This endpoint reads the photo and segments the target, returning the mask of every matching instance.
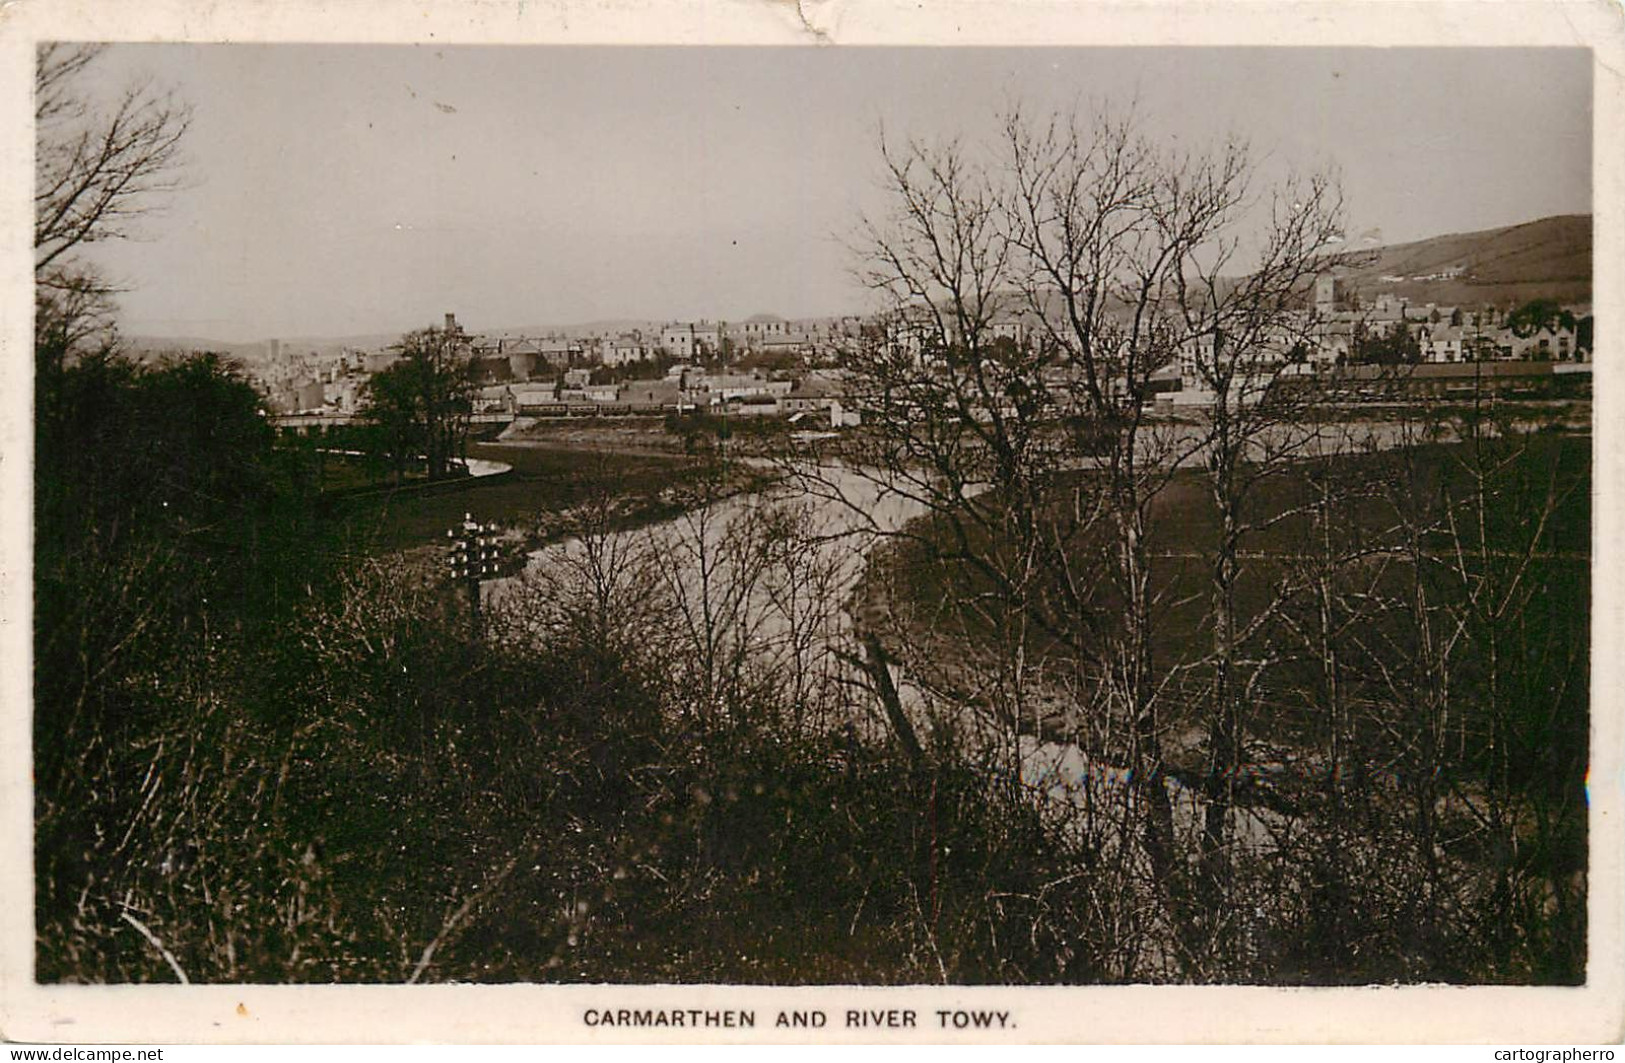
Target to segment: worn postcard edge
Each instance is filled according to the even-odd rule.
[[[795,47],[1023,45],[1530,46],[1591,48],[1594,61],[1594,292],[1602,336],[1617,336],[1625,292],[1625,160],[1614,134],[1625,128],[1625,50],[1620,6],[1604,2],[1367,2],[1047,3],[1004,0],[918,4],[896,0],[766,0],[760,2],[509,0],[229,0],[201,5],[192,0],[9,0],[0,8],[0,260],[0,661],[0,965],[0,1039],[66,1043],[675,1042],[1359,1042],[1612,1043],[1625,1036],[1625,951],[1622,947],[1622,692],[1621,552],[1625,545],[1625,454],[1621,419],[1625,369],[1611,353],[1596,361],[1593,616],[1593,674],[1589,971],[1585,988],[1391,987],[1324,989],[1129,987],[1092,988],[639,986],[363,987],[211,986],[42,987],[32,982],[32,802],[29,768],[32,400],[31,311],[32,61],[40,40],[385,42],[389,43],[769,45]],[[583,1012],[607,1007],[755,1010],[756,1028],[612,1030],[587,1026]],[[976,1033],[935,1028],[934,1011],[969,1007],[1010,1011],[1014,1028]],[[847,1029],[838,1018],[847,1009],[914,1009],[923,1019],[916,1029]],[[771,1017],[790,1008],[825,1010],[832,1018],[823,1030],[775,1031]]]

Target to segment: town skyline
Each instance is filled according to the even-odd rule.
[[[444,308],[492,330],[776,315],[791,320],[865,314],[872,309],[851,277],[845,239],[873,202],[879,168],[878,131],[986,143],[999,110],[1017,105],[1035,113],[1132,101],[1151,133],[1170,145],[1207,145],[1227,132],[1246,139],[1274,174],[1335,166],[1349,206],[1349,237],[1371,247],[1591,211],[1590,65],[1584,50],[1078,49],[853,50],[618,48],[415,48],[380,46],[116,45],[98,66],[107,87],[144,74],[194,108],[181,197],[141,225],[139,239],[99,244],[94,258],[122,288],[120,322],[126,334],[239,342],[394,334],[433,321]],[[822,93],[817,107],[800,104],[809,85]]]
[[[581,322],[462,322],[483,335],[517,338],[524,336],[614,336],[639,330],[658,330],[665,325],[712,325],[729,328],[754,322],[776,322],[797,330],[866,319],[872,315],[862,310],[851,309],[823,314],[786,315],[764,310],[732,319],[713,314],[699,314],[688,317],[639,317],[629,314]],[[298,335],[258,336],[249,340],[219,340],[213,336],[147,335],[126,332],[124,337],[139,349],[202,348],[211,345],[251,348],[279,343],[291,349],[301,345],[362,347],[395,345],[403,332],[440,326],[446,315],[460,315],[460,309],[428,310],[406,328],[345,335]],[[1558,215],[1478,232],[1445,232],[1402,244],[1387,244],[1361,248],[1373,254],[1451,241],[1457,237],[1480,237],[1521,229],[1542,229],[1571,218],[1592,218],[1588,215]],[[1451,299],[1440,306],[1493,306],[1507,299]],[[1028,313],[1018,295],[1007,308],[1006,317],[1020,317]],[[1434,306],[1437,302],[1401,296],[1396,296],[1417,306]],[[1383,281],[1425,281],[1439,278],[1394,278]],[[1344,265],[1333,269],[1339,274],[1351,267]],[[1589,263],[1589,243],[1582,251]],[[1589,267],[1588,278],[1581,286],[1589,289]],[[1525,296],[1515,296],[1510,302],[1517,302]],[[1487,288],[1486,295],[1498,289]]]

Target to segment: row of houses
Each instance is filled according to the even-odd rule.
[[[847,388],[840,374],[814,372],[795,377],[757,373],[705,373],[691,366],[681,366],[661,380],[598,384],[568,374],[552,384],[510,384],[486,386],[478,394],[478,408],[483,412],[502,412],[518,416],[541,416],[593,406],[606,413],[660,413],[676,411],[709,412],[748,416],[830,415],[835,425],[856,423],[850,405],[843,409]]]
[[[741,322],[701,321],[668,323],[649,336],[629,332],[600,340],[595,354],[602,365],[613,367],[664,356],[680,360],[709,360],[723,355],[776,354],[815,358],[832,353],[857,334],[861,321],[856,317],[793,322],[765,314]]]
[[[577,337],[486,337],[467,333],[449,312],[443,329],[472,361],[485,408],[565,402],[633,403],[708,406],[767,397],[781,403],[791,385],[749,374],[707,376],[693,365],[725,352],[782,352],[796,357],[798,364],[820,365],[859,342],[876,338],[921,362],[940,356],[942,323],[936,314],[918,311],[890,316],[884,323],[853,317],[794,322],[766,315],[734,323],[704,320]],[[1382,295],[1368,308],[1347,307],[1333,277],[1317,280],[1314,306],[1283,325],[1278,336],[1257,346],[1255,377],[1273,373],[1282,362],[1305,363],[1317,372],[1359,361],[1363,344],[1404,331],[1414,359],[1428,365],[1488,361],[1587,361],[1590,343],[1572,324],[1586,309],[1576,308],[1527,335],[1519,335],[1498,310],[1421,305]],[[393,364],[402,355],[398,347],[366,352],[346,352],[319,365],[273,357],[268,388],[278,413],[313,410],[353,413],[361,403],[369,377]],[[1158,385],[1190,402],[1201,402],[1202,365],[1212,360],[1211,336],[1190,341]],[[666,380],[647,384],[592,384],[592,367],[620,368],[660,357],[674,362]],[[985,328],[993,343],[1035,343],[1045,323],[1031,312],[997,315]]]
[[[356,412],[363,403],[368,375],[359,371],[348,371],[338,375],[307,376],[294,382],[268,381],[262,377],[259,382],[267,397],[267,404],[272,413],[280,415],[321,411],[350,415]]]
[[[791,377],[758,373],[709,373],[687,364],[674,366],[662,380],[592,383],[590,370],[573,368],[552,381],[489,385],[479,390],[480,405],[488,409],[506,409],[512,412],[559,403],[582,402],[678,405],[708,407],[743,399],[787,396],[797,385]]]
[[[1387,339],[1402,329],[1417,342],[1420,363],[1447,364],[1468,361],[1588,361],[1591,355],[1587,337],[1582,336],[1577,324],[1589,315],[1589,306],[1564,307],[1565,313],[1524,335],[1512,327],[1510,313],[1494,307],[1469,308],[1428,303],[1416,305],[1391,294],[1378,295],[1371,307],[1350,306],[1339,295],[1334,278],[1322,277],[1317,283],[1314,325],[1320,359],[1340,364],[1349,361],[1361,337]]]
[[[1390,364],[1371,367],[1376,374],[1404,382],[1397,389],[1412,396],[1436,397],[1481,387],[1492,393],[1573,395],[1586,389],[1589,376],[1554,373],[1554,368],[1586,369],[1591,358],[1588,307],[1570,307],[1549,316],[1538,328],[1514,329],[1511,315],[1487,307],[1475,310],[1435,305],[1410,306],[1401,300],[1382,298],[1366,311],[1329,307],[1325,301],[1289,316],[1265,336],[1250,339],[1247,351],[1216,357],[1217,332],[1194,335],[1149,380],[1145,400],[1160,408],[1211,406],[1215,401],[1215,370],[1223,366],[1232,403],[1254,403],[1278,383],[1291,387],[1327,383],[1326,397],[1336,400],[1371,401],[1375,393],[1368,381],[1351,385],[1343,371],[1361,368],[1361,361],[1378,358]],[[886,322],[884,340],[893,352],[923,367],[944,366],[958,342],[951,324],[926,309],[896,314]],[[1046,327],[1044,321],[1028,313],[998,316],[983,326],[980,334],[985,348],[1009,341],[1018,347],[1037,342]],[[1066,381],[1057,380],[1050,392],[1063,396],[1069,393]],[[1439,372],[1450,367],[1464,372]]]
[[[1472,361],[1589,361],[1591,352],[1580,345],[1576,330],[1557,323],[1523,336],[1509,328],[1483,329],[1478,327],[1443,325],[1420,325],[1416,332],[1422,362],[1438,364]]]
[[[789,381],[768,380],[752,374],[704,375],[693,363],[723,349],[723,340],[734,340],[740,349],[806,353],[835,342],[847,327],[835,321],[815,323],[809,332],[781,319],[762,317],[731,326],[715,322],[672,324],[646,335],[640,330],[618,335],[577,338],[488,337],[470,334],[448,312],[441,331],[471,364],[483,409],[573,401],[613,403],[626,401],[700,405],[778,394],[791,388]],[[272,359],[280,374],[260,380],[278,414],[306,412],[355,413],[363,402],[368,379],[398,362],[403,350],[394,346],[316,365]],[[592,385],[593,369],[648,361],[658,356],[675,361],[665,382]]]
[[[784,354],[800,359],[831,358],[858,331],[858,317],[793,322],[765,315],[734,323],[716,321],[672,322],[646,331],[642,328],[572,336],[526,337],[484,337],[465,333],[452,314],[446,314],[443,331],[459,340],[467,356],[473,360],[481,384],[525,383],[583,366],[616,369],[660,359],[681,362],[712,360],[721,355]],[[367,353],[363,370],[370,374],[386,368],[400,356],[398,348]]]

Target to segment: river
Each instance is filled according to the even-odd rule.
[[[585,570],[589,553],[621,563],[635,557],[658,573],[655,584],[685,626],[695,652],[721,650],[765,668],[803,669],[812,660],[827,678],[834,672],[843,702],[856,668],[837,651],[851,649],[855,621],[849,611],[873,546],[925,513],[927,507],[884,477],[836,462],[807,462],[764,491],[725,498],[654,526],[605,535],[591,548],[579,537],[551,544],[531,554],[523,580],[544,580]],[[1060,807],[1126,799],[1131,790],[1126,772],[1091,760],[1076,745],[1022,736],[1016,750],[1021,780]],[[1370,452],[1421,441],[1451,441],[1452,435],[1419,436],[1414,430],[1393,422],[1355,422],[1275,429],[1259,445],[1276,457]],[[1270,848],[1290,820],[1271,811],[1238,808],[1234,823],[1237,845],[1257,851]],[[1206,804],[1200,794],[1172,779],[1168,783],[1180,831],[1199,831]],[[1188,426],[1161,432],[1154,445],[1184,466],[1201,463],[1201,451],[1178,440],[1195,438]],[[892,672],[907,711],[917,720],[928,719],[925,693],[895,666]],[[514,591],[516,579],[488,583],[485,594],[494,604]],[[779,550],[765,547],[759,529],[780,527]]]

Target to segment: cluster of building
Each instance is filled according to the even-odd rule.
[[[738,324],[704,321],[666,324],[656,329],[548,338],[469,338],[468,349],[480,385],[476,400],[477,411],[522,416],[567,416],[583,413],[615,415],[715,410],[740,415],[772,415],[837,410],[833,418],[839,423],[839,370],[810,368],[832,364],[858,329],[858,318],[797,322],[761,315]],[[763,361],[754,355],[788,355],[765,361],[778,367],[735,367]],[[462,335],[453,315],[446,315],[446,333]]]
[[[1157,406],[1206,406],[1214,404],[1215,368],[1221,364],[1231,367],[1231,400],[1251,403],[1280,381],[1316,382],[1331,395],[1366,398],[1375,394],[1370,387],[1342,388],[1337,381],[1402,376],[1429,394],[1491,381],[1496,388],[1524,387],[1537,378],[1587,376],[1591,355],[1588,305],[1564,306],[1533,327],[1514,329],[1511,308],[1414,304],[1395,294],[1380,294],[1365,307],[1334,276],[1317,277],[1312,303],[1284,317],[1269,334],[1243,352],[1229,351],[1223,359],[1215,358],[1216,334],[1197,335],[1179,346],[1177,356],[1150,376],[1151,399]],[[885,330],[886,342],[894,352],[925,365],[942,358],[944,323],[924,308],[893,314]],[[1038,342],[1046,322],[1031,310],[997,316],[984,327],[983,337],[1020,346]],[[1053,393],[1068,394],[1065,380],[1056,379]],[[1108,387],[1124,388],[1125,381],[1106,381]]]
[[[884,325],[858,316],[795,321],[764,315],[733,323],[706,320],[538,337],[475,335],[446,314],[442,331],[471,363],[477,383],[477,412],[537,416],[582,412],[633,413],[721,409],[744,415],[829,414],[836,425],[853,417],[838,359],[860,341],[879,339],[894,351],[926,363],[933,359],[932,337],[939,328],[935,315],[903,313]],[[1280,324],[1277,334],[1248,354],[1251,364],[1234,383],[1243,402],[1283,376],[1327,377],[1370,360],[1374,344],[1401,339],[1405,362],[1420,366],[1590,362],[1589,331],[1575,324],[1589,318],[1589,306],[1570,306],[1532,330],[1514,330],[1509,309],[1415,304],[1386,293],[1364,307],[1330,275],[1317,278],[1313,303]],[[368,379],[402,357],[399,345],[366,351],[348,348],[324,354],[284,352],[272,340],[270,357],[258,372],[275,412],[352,415],[364,404]],[[1213,336],[1185,343],[1178,358],[1151,378],[1157,403],[1196,407],[1215,401],[1204,366],[1213,363]],[[1037,341],[1044,323],[1031,313],[998,316],[986,326],[993,340],[1021,346]]]
[[[1490,306],[1474,308],[1411,303],[1394,294],[1378,294],[1370,308],[1359,306],[1332,275],[1317,278],[1312,333],[1318,339],[1313,354],[1320,363],[1340,365],[1353,363],[1361,338],[1384,338],[1403,328],[1418,342],[1420,363],[1443,364],[1478,361],[1589,361],[1592,352],[1581,342],[1578,328],[1555,318],[1527,335],[1519,335],[1510,324],[1511,310]],[[1590,315],[1590,306],[1565,307],[1568,319],[1578,321]]]
[[[566,370],[557,381],[488,385],[477,393],[480,412],[536,417],[594,415],[621,415],[702,412],[742,416],[788,416],[798,420],[811,416],[838,426],[856,423],[856,412],[841,405],[847,389],[840,369],[818,369],[800,372],[753,370],[742,372],[707,370],[688,363],[677,363],[660,379],[592,383],[592,371],[584,368]]]
[[[619,369],[651,362],[697,362],[734,361],[759,356],[786,355],[809,365],[832,362],[846,342],[857,335],[861,320],[853,317],[790,321],[770,315],[761,315],[739,322],[703,320],[609,330],[581,330],[542,338],[520,337],[471,337],[471,350],[487,377],[522,381],[583,366]],[[455,329],[454,318],[448,314],[447,330]]]
[[[279,340],[270,340],[268,358],[250,367],[249,372],[265,393],[272,412],[282,414],[312,411],[331,412],[348,415],[359,409],[364,400],[366,382],[372,374],[395,359],[349,347],[327,352],[312,350],[300,352],[285,348]]]
[[[548,337],[491,337],[469,333],[448,312],[441,330],[472,368],[476,385],[476,413],[540,416],[592,413],[649,413],[702,410],[751,415],[827,413],[835,406],[834,424],[852,419],[840,412],[841,374],[832,364],[857,334],[862,322],[856,317],[797,322],[762,315],[737,324],[705,321],[667,324],[657,328]],[[270,357],[256,372],[276,414],[353,415],[364,405],[368,380],[403,357],[400,345],[368,351],[349,349],[327,354],[282,352],[273,340]]]

